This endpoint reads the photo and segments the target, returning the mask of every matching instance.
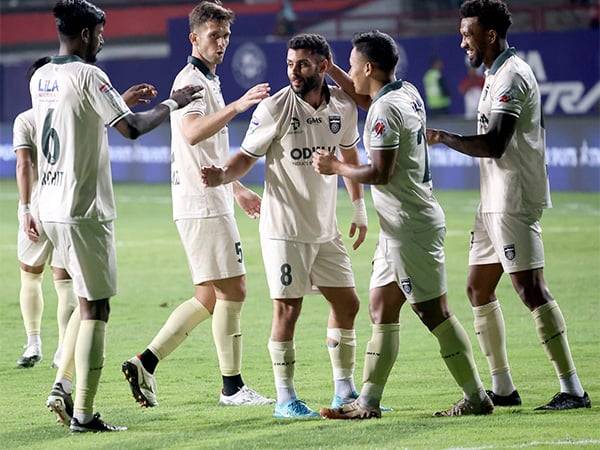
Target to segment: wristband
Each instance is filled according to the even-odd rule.
[[[351,222],[356,224],[358,226],[367,226],[368,222],[367,213],[364,198],[360,198],[353,201],[352,203],[354,210],[352,220]]]
[[[170,112],[172,112],[178,109],[179,109],[179,107],[178,103],[174,100],[170,98],[160,103],[166,106],[170,109]]]
[[[18,208],[18,213],[20,217],[26,214],[31,214],[30,205],[29,203],[23,204],[19,203]]]

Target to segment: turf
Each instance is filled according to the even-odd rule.
[[[458,400],[459,392],[439,357],[436,342],[407,307],[402,314],[400,354],[384,394],[384,403],[395,409],[380,420],[353,423],[329,421],[279,422],[271,418],[272,408],[224,408],[216,406],[221,381],[209,327],[202,323],[178,350],[160,365],[157,372],[160,406],[146,411],[137,407],[119,370],[121,361],[143,350],[175,306],[193,294],[187,266],[171,216],[169,186],[116,185],[119,216],[116,225],[120,294],[113,299],[104,370],[96,404],[106,420],[129,426],[129,431],[118,434],[70,436],[43,406],[55,372],[48,366],[57,341],[55,314],[57,300],[48,273],[43,284],[46,304],[43,324],[44,360],[33,369],[21,370],[14,368],[25,338],[18,305],[19,274],[16,259],[16,189],[13,181],[0,183],[1,310],[0,342],[1,417],[0,446],[4,448],[128,448],[417,448],[555,448],[559,446],[600,447],[598,408],[560,413],[534,413],[532,408],[549,400],[559,388],[552,368],[539,344],[530,315],[518,299],[507,279],[503,279],[497,293],[503,306],[508,334],[508,348],[514,379],[525,402],[521,408],[499,409],[490,417],[435,419],[430,414]],[[569,324],[569,337],[580,377],[593,402],[600,402],[599,307],[600,249],[600,198],[597,194],[554,193],[555,208],[544,214],[543,222],[546,251],[546,279]],[[271,310],[260,254],[257,223],[238,214],[248,273],[248,296],[243,315],[245,381],[262,393],[274,395],[267,344]],[[332,394],[331,371],[324,342],[328,308],[321,297],[307,297],[296,335],[297,354],[296,383],[299,394],[313,408],[328,404]],[[467,262],[468,235],[477,202],[477,192],[446,192],[437,194],[447,214],[447,262],[450,304],[476,345],[472,324],[472,316],[464,291]],[[370,262],[377,236],[376,217],[369,202],[371,227],[366,243],[352,255],[362,308],[358,318],[357,381],[359,385],[365,345],[370,335],[367,302]],[[340,229],[346,234],[351,210],[346,196],[341,192],[338,213]],[[489,384],[486,362],[477,346],[474,353],[485,384]]]

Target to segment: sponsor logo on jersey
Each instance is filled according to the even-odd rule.
[[[487,129],[487,128],[489,124],[489,120],[485,114],[481,113],[479,115],[478,121],[480,125],[483,129]]]
[[[317,152],[322,153],[329,153],[331,154],[336,152],[336,146],[314,146],[312,147],[293,148],[290,153],[290,156],[293,161],[293,165],[310,165],[311,163],[313,153]]]
[[[108,83],[106,83],[101,86],[100,87],[99,89],[101,93],[105,94],[109,92],[114,89],[113,86]]]
[[[499,102],[503,103],[507,103],[511,101],[512,99],[509,93],[504,93],[506,94],[501,95],[498,99]]]
[[[308,125],[319,124],[323,123],[322,122],[322,118],[318,117],[308,117],[306,121]]]
[[[510,261],[514,260],[516,256],[515,244],[504,245],[504,253],[506,258]]]
[[[44,80],[43,79],[39,79],[38,84],[38,92],[55,92],[59,90],[58,81],[56,80],[52,80],[48,79]]]
[[[409,295],[412,291],[412,286],[411,279],[409,278],[405,278],[400,280],[401,286],[405,294]]]
[[[385,122],[384,119],[377,119],[373,128],[372,133],[375,137],[379,137],[383,136],[386,132],[387,131],[387,127]]]
[[[253,134],[255,130],[259,127],[260,123],[258,120],[253,117],[251,120],[247,133],[249,135]]]
[[[297,134],[302,132],[299,119],[293,116],[290,123],[290,127],[288,131],[288,134]]]
[[[340,131],[341,127],[341,117],[338,115],[332,115],[330,116],[329,117],[329,127],[332,133],[336,134]]]
[[[482,96],[482,101],[485,101],[487,97],[490,87],[490,86],[491,85],[487,84],[484,89]]]

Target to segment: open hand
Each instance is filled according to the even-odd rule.
[[[260,215],[261,201],[261,197],[254,192],[244,187],[237,191],[235,197],[237,202],[239,206],[243,209],[247,216],[253,219],[257,219]]]
[[[179,108],[182,108],[186,106],[194,100],[201,97],[202,95],[201,91],[205,88],[199,85],[195,86],[189,85],[180,89],[173,91],[170,98],[178,103]]]
[[[158,92],[154,86],[146,83],[143,83],[132,86],[123,93],[122,97],[125,102],[130,108],[135,106],[139,104],[145,104],[150,102],[158,93]]]
[[[260,83],[249,89],[242,97],[235,101],[235,110],[238,114],[244,112],[254,105],[258,104],[261,101],[265,98],[269,96],[270,88],[269,83]]]

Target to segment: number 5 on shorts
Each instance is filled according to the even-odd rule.
[[[290,264],[285,263],[281,266],[280,271],[281,269],[281,275],[280,280],[283,286],[289,286],[292,282],[293,278],[292,280],[291,268]]]
[[[238,263],[242,263],[243,261],[243,253],[241,245],[241,242],[235,242],[235,247],[236,253],[238,256],[238,260],[237,258]]]

